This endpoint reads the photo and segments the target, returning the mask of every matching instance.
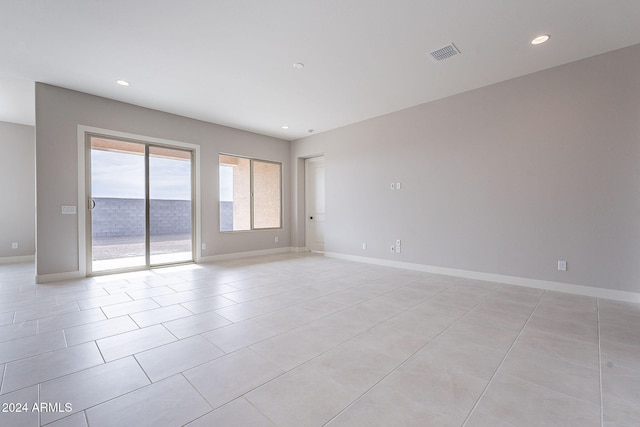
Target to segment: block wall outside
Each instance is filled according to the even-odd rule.
[[[145,203],[144,199],[94,198],[96,205],[92,212],[92,237],[122,237],[145,236]],[[150,230],[152,235],[190,234],[192,221],[191,202],[187,200],[150,200]]]
[[[234,219],[233,202],[229,201],[220,201],[220,231],[233,231],[234,223]]]

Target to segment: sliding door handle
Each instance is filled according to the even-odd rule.
[[[90,198],[88,200],[88,208],[89,210],[93,210],[95,208],[96,204],[94,199]]]

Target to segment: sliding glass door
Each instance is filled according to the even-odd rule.
[[[149,202],[150,264],[155,265],[180,262],[192,261],[192,205],[191,152],[161,147],[149,146]]]
[[[158,265],[193,261],[192,151],[97,136],[89,136],[88,178],[89,196],[88,234],[89,238],[88,273],[147,268]]]

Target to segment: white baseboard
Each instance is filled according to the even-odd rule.
[[[200,258],[199,263],[203,263],[221,261],[231,260],[252,257],[285,253],[296,252],[290,247],[281,247],[283,248],[278,248],[234,253],[202,257]]]
[[[309,249],[306,247],[291,247],[291,252],[299,253],[308,252],[309,252]]]
[[[26,255],[24,256],[0,257],[0,264],[13,264],[18,263],[31,262],[35,261],[35,255]]]
[[[37,275],[36,276],[35,280],[37,284],[53,282],[65,280],[77,279],[86,277],[86,275],[78,270],[73,272],[55,273],[51,274]]]
[[[325,252],[325,256],[339,259],[417,271],[466,278],[540,289],[600,298],[636,303],[640,303],[640,293],[608,289],[582,285],[571,284],[512,276],[455,269],[419,264],[388,260],[335,253]]]

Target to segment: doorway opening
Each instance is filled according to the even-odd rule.
[[[87,135],[87,178],[86,187],[88,191],[87,241],[87,274],[100,274],[109,272],[134,270],[194,261],[194,229],[193,152],[187,149],[157,145],[145,142],[128,140],[98,135]]]

